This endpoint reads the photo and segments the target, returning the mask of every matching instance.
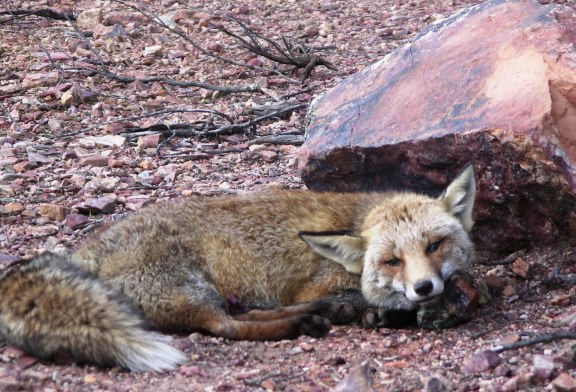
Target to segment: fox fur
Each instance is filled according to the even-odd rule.
[[[406,192],[390,193],[317,193],[305,191],[287,191],[219,198],[192,197],[178,203],[155,205],[116,223],[84,243],[71,255],[45,253],[7,269],[0,281],[0,333],[11,343],[38,357],[50,358],[59,353],[69,353],[79,362],[118,366],[134,371],[173,369],[187,358],[169,344],[169,338],[155,331],[188,333],[198,331],[231,339],[276,340],[296,337],[300,335],[324,336],[331,327],[331,323],[347,323],[373,308],[388,310],[412,310],[433,302],[442,295],[445,281],[456,272],[469,269],[473,247],[469,234],[473,225],[472,214],[476,189],[473,166],[469,165],[438,198]],[[232,303],[249,311],[232,312]]]

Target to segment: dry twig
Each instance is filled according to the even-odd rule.
[[[243,47],[256,54],[281,64],[292,65],[298,68],[303,68],[304,70],[301,80],[303,81],[308,78],[313,68],[317,66],[322,65],[332,70],[338,70],[333,64],[314,52],[314,48],[307,48],[302,45],[296,45],[292,43],[285,37],[283,37],[283,47],[274,41],[263,36],[255,32],[238,19],[226,14],[225,18],[233,21],[239,25],[247,38],[245,38],[227,29],[222,25],[215,25],[219,30],[236,39]],[[264,43],[268,44],[275,49],[275,52],[265,47]]]
[[[540,343],[547,343],[559,340],[576,339],[576,331],[572,330],[567,331],[561,331],[552,333],[548,333],[533,337],[534,338],[519,341],[517,342],[502,345],[492,348],[492,351],[499,353],[505,351],[533,345]]]
[[[57,20],[76,20],[76,16],[72,13],[64,13],[58,12],[52,9],[47,8],[41,9],[17,10],[11,10],[6,8],[5,11],[0,11],[0,15],[11,15],[15,19],[16,16],[37,16]]]
[[[132,139],[136,138],[140,136],[161,133],[165,135],[170,135],[184,137],[196,136],[205,137],[223,135],[228,135],[240,133],[248,133],[257,124],[263,121],[283,115],[307,107],[308,103],[297,103],[249,120],[238,124],[232,124],[219,126],[202,122],[203,129],[197,129],[198,124],[185,123],[181,124],[156,124],[149,127],[141,128],[128,128],[126,133],[123,133],[122,136]]]

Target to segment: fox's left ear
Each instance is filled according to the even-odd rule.
[[[439,199],[445,204],[448,211],[460,220],[465,230],[469,232],[472,228],[474,223],[472,216],[476,192],[476,181],[474,168],[472,164],[468,164],[457,178],[451,182]]]
[[[311,232],[303,231],[299,233],[299,237],[305,242],[317,253],[344,266],[346,270],[359,275],[362,271],[364,252],[364,242],[363,238],[355,235],[349,231],[337,231]]]

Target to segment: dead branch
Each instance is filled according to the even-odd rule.
[[[276,135],[267,135],[255,138],[247,143],[249,144],[266,144],[289,145],[302,145],[305,139],[303,135],[278,134]]]
[[[487,266],[492,266],[507,265],[511,264],[518,258],[524,257],[527,253],[527,249],[522,249],[508,255],[505,258],[493,261],[487,261],[479,262],[480,265]]]
[[[223,94],[246,92],[262,92],[261,87],[257,84],[252,84],[244,86],[224,86],[207,83],[187,81],[185,82],[178,81],[171,78],[165,77],[133,78],[119,75],[109,71],[101,70],[88,67],[82,67],[81,69],[87,70],[120,82],[125,83],[141,82],[144,83],[161,82],[171,86],[184,87],[193,87],[204,88],[210,90],[217,91]]]
[[[187,123],[173,124],[155,124],[151,126],[143,128],[127,128],[126,132],[121,135],[129,139],[134,139],[141,136],[160,133],[166,136],[192,137],[193,136],[207,137],[211,136],[228,135],[240,133],[247,133],[257,124],[263,121],[290,113],[308,106],[308,103],[300,103],[288,106],[272,112],[249,120],[238,124],[233,124],[217,126],[218,125],[202,122],[202,129],[198,129],[198,124]]]
[[[47,8],[43,9],[17,10],[6,9],[5,11],[0,11],[0,15],[10,15],[14,18],[16,16],[37,16],[57,20],[76,20],[76,16],[72,13],[61,13],[51,9]]]
[[[140,13],[152,22],[166,29],[184,40],[197,50],[203,54],[210,57],[229,64],[246,68],[258,71],[270,72],[282,77],[291,83],[298,84],[299,82],[287,76],[276,70],[269,68],[254,66],[247,63],[237,61],[224,57],[220,56],[205,49],[192,39],[179,28],[173,28],[160,19],[157,15],[149,14],[143,9],[128,3],[122,0],[111,0],[117,3],[121,4]],[[206,12],[211,14],[210,12]]]
[[[231,125],[234,122],[233,119],[224,113],[215,110],[203,109],[193,109],[175,108],[173,109],[168,109],[144,113],[138,115],[118,118],[113,120],[106,121],[102,123],[83,128],[77,131],[71,132],[61,135],[61,137],[68,137],[83,133],[102,126],[104,125],[118,123],[134,121],[156,116],[161,116],[178,113],[203,113],[210,114],[221,117],[228,121]],[[157,124],[150,127],[159,127],[159,130],[163,130],[167,129],[165,125],[161,124]],[[176,128],[180,126],[180,124],[176,124],[171,127]],[[148,134],[159,133],[157,132],[150,132]]]
[[[229,15],[224,15],[226,19],[233,21],[240,26],[247,38],[245,38],[227,29],[222,25],[215,25],[219,30],[236,39],[243,47],[256,54],[281,64],[290,65],[304,69],[301,81],[306,80],[314,67],[322,65],[332,70],[338,70],[334,65],[319,55],[313,52],[314,48],[307,48],[303,45],[294,45],[288,38],[283,37],[284,48],[277,43],[255,32],[238,19]],[[263,44],[265,42],[275,49],[276,53],[266,48]]]
[[[492,348],[492,351],[499,353],[505,351],[542,343],[548,343],[559,340],[571,340],[576,339],[576,331],[572,330],[567,331],[562,331],[551,333],[543,334],[530,339],[528,339],[512,343],[498,346]]]
[[[41,40],[35,33],[27,31],[21,24],[10,10],[5,11],[10,14],[14,17],[14,21],[21,31],[25,34],[33,38],[36,43],[45,54],[52,68],[57,70],[60,76],[60,83],[63,79],[64,73],[63,67],[56,63],[53,59],[51,55],[49,50],[43,45]]]

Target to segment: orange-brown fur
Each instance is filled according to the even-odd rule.
[[[331,322],[347,322],[371,307],[390,309],[412,309],[437,297],[443,290],[442,281],[455,271],[468,268],[472,246],[467,234],[472,225],[471,214],[475,189],[473,170],[469,168],[437,199],[409,193],[317,193],[301,191],[281,192],[219,198],[189,198],[179,202],[153,206],[120,221],[86,242],[70,256],[45,254],[10,271],[0,282],[0,332],[12,342],[39,356],[49,357],[62,350],[70,352],[80,360],[104,364],[115,364],[134,370],[159,370],[172,368],[184,359],[155,333],[147,330],[145,320],[161,331],[201,331],[233,339],[263,340],[292,338],[302,334],[322,337],[330,328]],[[235,301],[238,308],[255,309],[247,313],[231,314],[229,305]],[[56,316],[70,315],[68,323],[57,323]]]

